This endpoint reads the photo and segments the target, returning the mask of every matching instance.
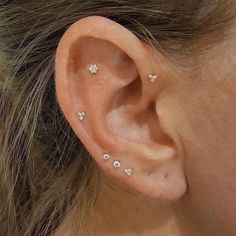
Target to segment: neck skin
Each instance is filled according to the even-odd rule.
[[[203,236],[203,233],[195,233],[196,231],[190,224],[181,217],[181,209],[178,210],[178,207],[174,207],[170,204],[162,202],[148,200],[145,197],[138,194],[130,193],[128,189],[121,188],[116,182],[112,180],[112,185],[109,180],[107,183],[103,183],[98,197],[96,206],[91,215],[88,225],[88,231],[82,235],[91,236],[117,236],[121,235],[136,236],[167,236],[171,235],[180,236]],[[69,214],[53,236],[78,236],[64,229],[71,229],[70,224],[73,220],[73,216]]]
[[[95,211],[91,220],[93,227],[90,227],[88,235],[99,235],[108,236],[125,235],[134,236],[139,235],[152,236],[157,235],[162,236],[171,235],[182,236],[175,219],[175,216],[169,205],[159,205],[149,202],[145,202],[142,196],[126,192],[118,188],[111,189],[109,186],[104,185],[102,188]]]

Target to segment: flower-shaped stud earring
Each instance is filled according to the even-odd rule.
[[[95,64],[91,64],[89,68],[90,73],[92,74],[96,74],[98,71],[98,66]]]

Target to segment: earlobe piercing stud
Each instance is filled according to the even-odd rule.
[[[77,112],[77,116],[80,120],[81,121],[85,118],[86,114],[84,111],[82,112]]]
[[[133,173],[133,169],[129,168],[126,168],[125,167],[124,172],[128,177],[132,175]],[[119,168],[121,165],[120,161],[114,161],[113,166],[115,169]]]
[[[121,165],[120,161],[114,161],[113,163],[113,167],[116,169],[120,167]]]
[[[133,173],[133,169],[131,168],[125,168],[123,171],[128,177],[132,175]],[[120,168],[121,164],[121,161],[117,160],[115,160],[112,164],[113,168],[117,169]],[[111,158],[109,154],[107,152],[103,154],[103,160],[106,161],[110,159]]]
[[[92,74],[96,74],[98,71],[98,66],[95,64],[91,64],[89,68],[90,73]]]
[[[128,176],[131,176],[133,173],[133,169],[129,168],[125,168],[127,169],[124,169],[124,173]]]
[[[158,78],[156,74],[149,74],[148,77],[150,82],[155,83],[157,79]]]
[[[110,159],[110,155],[108,153],[104,153],[103,158],[105,161],[106,161]]]

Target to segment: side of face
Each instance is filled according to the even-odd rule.
[[[193,221],[199,222],[202,226],[219,233],[219,235],[236,235],[236,48],[235,44],[236,40],[236,35],[232,28],[232,34],[222,42],[214,45],[209,49],[193,58],[191,62],[192,65],[189,73],[190,83],[184,79],[179,81],[180,85],[176,88],[175,99],[173,98],[178,115],[174,117],[172,130],[176,130],[179,135],[176,139],[178,139],[179,149],[184,159],[185,170],[185,174],[188,184],[188,193],[183,199],[183,204],[181,209],[186,209],[186,215],[193,217]]]

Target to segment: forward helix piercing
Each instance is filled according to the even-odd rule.
[[[153,83],[155,83],[157,79],[158,78],[156,74],[149,74],[148,77],[149,81]]]

